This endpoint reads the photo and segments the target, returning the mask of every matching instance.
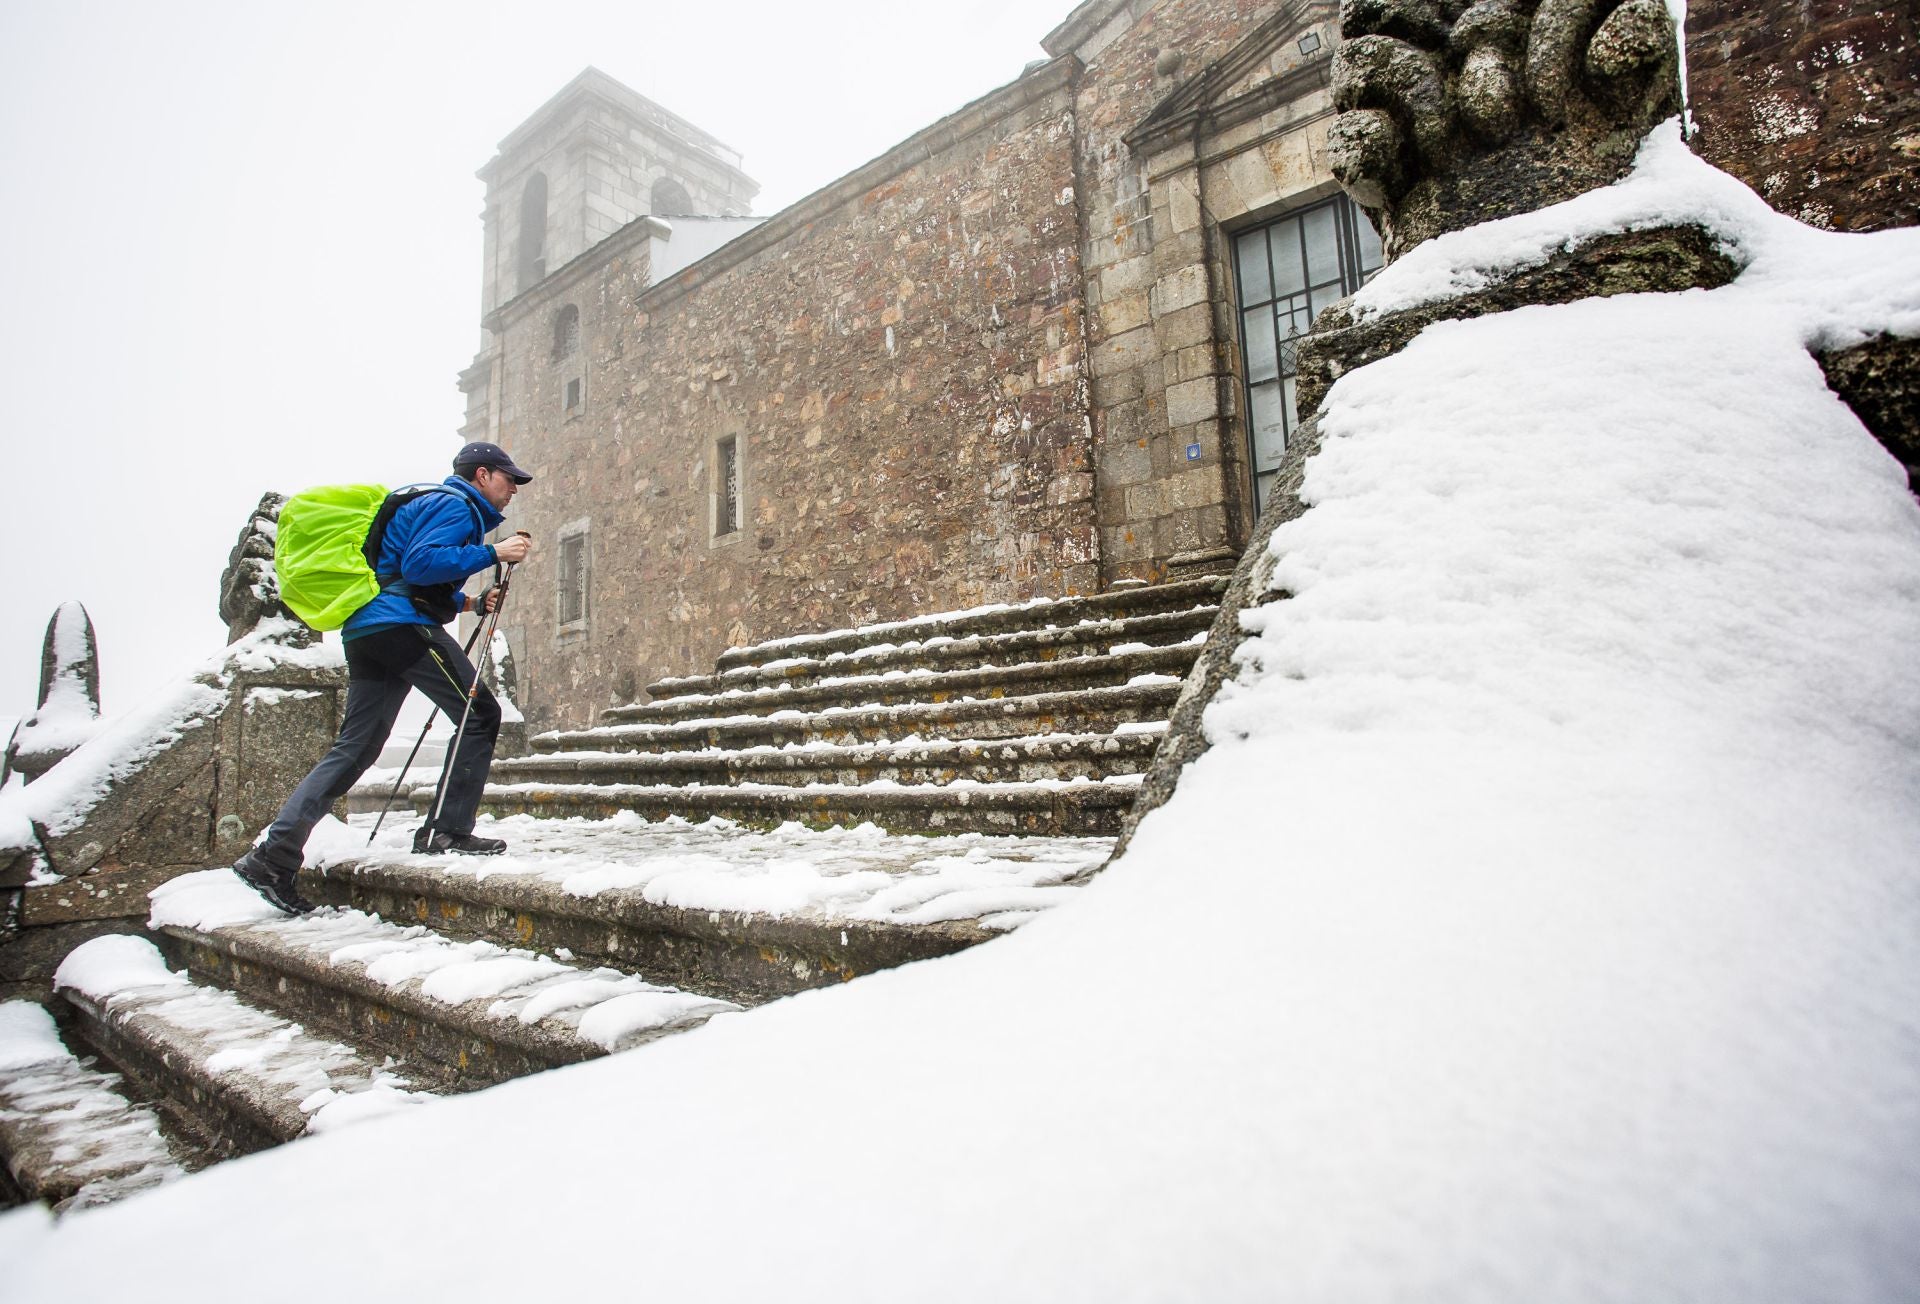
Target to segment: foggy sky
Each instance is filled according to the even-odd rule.
[[[221,648],[217,585],[227,554],[259,493],[347,480],[398,484],[445,475],[463,413],[454,378],[478,347],[482,186],[474,175],[500,139],[589,63],[734,146],[762,188],[754,211],[770,215],[1018,74],[1074,0],[844,0],[812,6],[741,0],[728,4],[295,4],[5,0],[0,12],[0,426],[8,510],[0,642],[0,717],[32,710],[41,632],[60,601],[84,601],[99,631],[106,712],[112,716]]]

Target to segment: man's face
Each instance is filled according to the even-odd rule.
[[[482,466],[475,471],[474,483],[483,498],[497,510],[504,511],[519,487],[511,476],[494,468]]]

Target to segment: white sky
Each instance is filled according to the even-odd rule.
[[[334,481],[405,482],[444,475],[462,415],[454,378],[477,348],[482,188],[474,176],[501,138],[589,63],[728,142],[763,188],[755,211],[774,213],[1045,57],[1037,41],[1073,9],[1073,0],[838,0],[824,6],[742,0],[723,6],[581,3],[323,4],[0,0],[0,429],[9,495],[0,649],[0,717],[31,711],[44,623],[61,600],[84,601],[100,635],[106,712],[117,713],[223,644],[216,592],[227,553],[259,492]]]

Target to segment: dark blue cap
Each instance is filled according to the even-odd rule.
[[[452,465],[456,473],[472,468],[491,467],[512,477],[517,484],[524,485],[530,482],[533,477],[515,464],[509,455],[497,445],[489,442],[477,441],[466,444],[455,456]]]

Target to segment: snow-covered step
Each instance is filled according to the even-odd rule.
[[[170,967],[154,944],[138,936],[116,935],[93,940],[72,951],[56,975],[55,988],[78,1013],[80,1034],[162,1105],[172,1119],[214,1155],[245,1153],[429,1099],[401,1069],[339,1042],[311,1034],[303,1026],[222,989],[195,982]]]
[[[785,785],[891,783],[928,786],[966,778],[979,782],[1028,782],[1046,779],[1096,779],[1114,773],[1140,773],[1148,767],[1165,729],[1149,723],[1108,734],[1054,734],[995,740],[905,741],[887,745],[847,747],[829,745],[725,751],[709,750],[650,754],[630,752],[556,752],[496,761],[490,775],[495,784],[556,783],[562,784],[711,785],[753,783]]]
[[[603,820],[514,818],[483,822],[479,832],[508,842],[506,855],[483,858],[411,856],[405,829],[387,828],[373,848],[365,846],[368,818],[319,838],[321,867],[303,873],[302,886],[313,898],[476,937],[640,972],[687,989],[751,1002],[841,981],[913,960],[949,954],[1017,926],[1072,896],[1109,855],[1111,839],[894,835],[877,827],[756,830],[723,820],[646,822],[630,814]]]
[[[496,816],[527,814],[550,818],[574,817],[607,818],[627,811],[650,820],[722,818],[766,829],[792,821],[814,828],[873,824],[896,833],[982,832],[1009,835],[1091,837],[1115,837],[1139,789],[1140,773],[1113,774],[1097,780],[1006,783],[951,782],[940,784],[814,784],[801,787],[748,783],[720,786],[600,784],[489,784],[484,791],[481,809]],[[411,796],[416,812],[423,814],[432,802],[432,790],[422,788]]]
[[[63,1043],[51,1014],[36,1002],[21,1000],[0,1004],[0,1164],[18,1197],[47,1203],[62,1211],[106,1203],[182,1176],[186,1169],[165,1136],[155,1111],[126,1097],[120,1077],[84,1063]]]
[[[817,658],[883,643],[921,642],[944,637],[955,639],[1176,611],[1214,604],[1227,587],[1228,577],[1216,576],[1160,585],[1131,587],[1091,596],[1033,600],[1022,603],[927,614],[909,619],[818,633],[789,636],[723,652],[717,660],[717,671],[789,658]]]
[[[662,724],[713,717],[852,706],[878,706],[912,702],[937,703],[968,698],[1008,698],[1031,693],[1109,687],[1183,677],[1197,660],[1199,645],[1183,644],[1170,647],[1145,647],[1123,652],[957,670],[922,670],[823,677],[807,683],[674,696],[658,702],[613,707],[602,713],[603,722]]]
[[[168,949],[197,976],[350,1036],[354,1042],[397,1056],[451,1089],[471,1088],[629,1048],[690,1028],[737,1006],[606,968],[582,967],[526,949],[482,941],[460,942],[424,925],[401,926],[356,910],[329,910],[294,919],[277,915],[225,870],[213,870],[176,879],[153,894],[151,925],[166,936]]]
[[[788,710],[765,715],[725,714],[664,724],[602,725],[594,729],[546,732],[531,740],[536,751],[680,751],[818,744],[883,745],[907,738],[999,739],[1052,733],[1111,734],[1123,726],[1165,722],[1182,686],[1180,679],[1164,674],[1147,682],[1118,687],[882,706],[827,707],[812,711]]]
[[[652,700],[785,685],[795,687],[830,678],[923,671],[949,671],[1122,653],[1155,647],[1202,644],[1219,607],[1203,603],[1187,610],[959,638],[939,634],[899,643],[881,642],[846,651],[832,651],[819,656],[793,656],[735,666],[713,674],[663,679],[646,687]]]

